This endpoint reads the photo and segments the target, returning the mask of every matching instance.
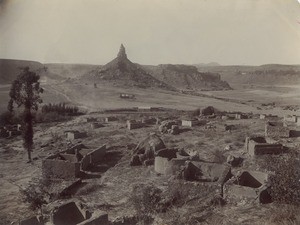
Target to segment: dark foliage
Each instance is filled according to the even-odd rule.
[[[78,107],[74,106],[68,106],[64,103],[53,104],[49,103],[49,104],[43,106],[42,109],[42,113],[53,113],[53,112],[58,114],[59,115],[67,115],[72,116],[77,115],[79,114],[79,110]]]
[[[23,117],[23,130],[22,128],[23,144],[24,148],[28,151],[28,158],[31,162],[31,153],[33,145],[33,126],[32,124],[33,120],[33,116],[31,110],[38,110],[38,105],[43,102],[39,94],[44,92],[40,85],[39,80],[40,76],[33,72],[29,70],[29,67],[25,67],[18,76],[14,82],[13,82],[9,93],[10,99],[8,103],[8,110],[13,113],[14,103],[19,107],[24,106]]]

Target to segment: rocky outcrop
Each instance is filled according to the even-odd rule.
[[[82,75],[82,79],[86,79],[96,81],[101,80],[103,81],[114,82],[115,86],[130,87],[136,87],[145,88],[156,87],[164,89],[168,89],[173,90],[174,88],[161,81],[157,79],[152,76],[147,72],[138,64],[131,62],[127,57],[125,48],[122,44],[116,58],[111,61],[105,65],[94,70],[83,76]]]
[[[220,74],[216,73],[208,73],[210,72],[200,73],[195,66],[185,65],[162,64],[157,66],[146,66],[147,71],[154,77],[161,81],[181,90],[216,90],[231,89],[228,83],[222,80]]]

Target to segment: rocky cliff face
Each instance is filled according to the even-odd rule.
[[[150,74],[156,78],[178,89],[201,90],[215,90],[230,89],[230,85],[226,82],[221,80],[219,73],[200,73],[195,66],[183,65],[179,65],[165,64],[154,67],[147,66],[147,69]]]

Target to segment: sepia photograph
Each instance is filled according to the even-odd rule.
[[[37,0],[0,0],[0,225],[300,225],[300,0]]]

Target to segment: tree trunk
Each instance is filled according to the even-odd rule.
[[[28,158],[28,162],[31,162],[32,160],[31,156],[31,152],[32,150],[28,148],[27,147]]]
[[[23,145],[24,147],[27,151],[28,157],[28,161],[31,162],[31,155],[33,143],[33,129],[32,120],[32,116],[30,108],[25,108],[23,117],[24,127],[22,131],[23,133]]]

